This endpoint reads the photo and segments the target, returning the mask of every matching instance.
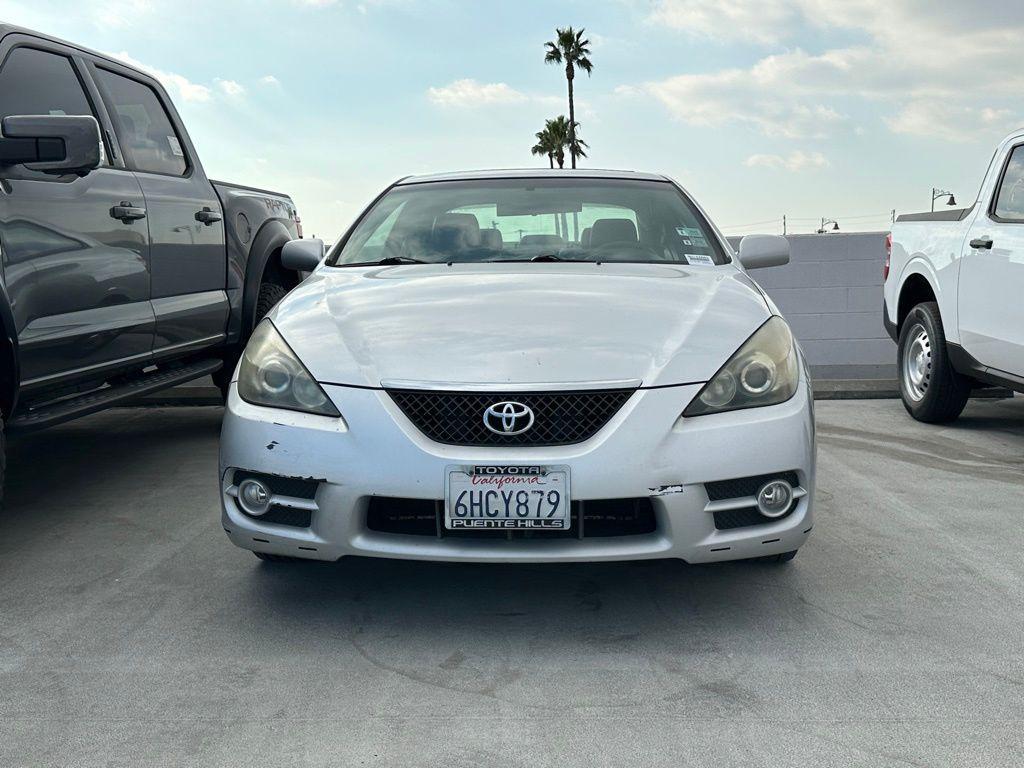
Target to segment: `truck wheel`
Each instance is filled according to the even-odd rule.
[[[936,302],[925,302],[915,306],[904,320],[899,337],[897,360],[901,395],[906,410],[916,420],[928,423],[940,423],[957,419],[965,406],[971,390],[971,380],[955,371],[950,362],[940,313]]]
[[[277,304],[288,293],[288,289],[275,283],[265,282],[260,285],[255,312],[254,325],[260,322]]]

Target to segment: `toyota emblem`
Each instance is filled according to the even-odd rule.
[[[483,422],[487,429],[495,434],[512,436],[521,434],[529,430],[534,422],[534,411],[528,406],[519,402],[506,401],[493,404],[484,411]]]

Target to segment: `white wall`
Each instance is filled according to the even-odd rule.
[[[791,261],[787,266],[753,271],[751,275],[772,297],[786,317],[806,353],[814,376],[821,379],[894,379],[896,350],[882,323],[882,271],[885,254],[885,232],[848,234],[796,235],[788,237],[791,247]],[[729,238],[735,247],[739,238]]]

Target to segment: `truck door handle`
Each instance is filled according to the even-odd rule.
[[[120,220],[123,224],[128,224],[146,217],[146,209],[135,206],[131,203],[126,201],[122,201],[118,204],[110,209],[110,217]]]
[[[977,238],[971,240],[969,244],[972,249],[980,249],[991,250],[993,246],[993,240],[990,238]]]
[[[222,216],[219,212],[215,211],[208,207],[204,207],[202,210],[195,213],[195,219],[207,226],[211,225],[222,220]]]

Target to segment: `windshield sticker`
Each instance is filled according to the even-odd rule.
[[[676,227],[676,232],[682,239],[683,244],[688,246],[707,247],[707,241],[700,229],[688,227]]]
[[[184,157],[184,154],[178,138],[174,136],[167,136],[168,143],[172,154],[178,157]]]
[[[711,256],[704,254],[693,254],[687,253],[683,255],[686,258],[689,265],[694,265],[715,266],[715,263]]]

